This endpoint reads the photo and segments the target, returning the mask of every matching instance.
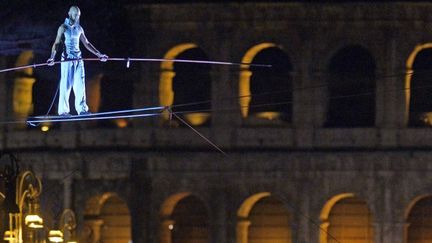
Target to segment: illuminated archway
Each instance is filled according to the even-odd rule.
[[[131,239],[131,222],[130,213],[127,204],[115,193],[104,193],[104,194],[93,197],[87,201],[84,216],[84,231],[83,236],[87,242],[92,243],[100,242],[101,241],[111,243],[128,243]]]
[[[32,91],[34,82],[36,81],[33,75],[33,68],[25,68],[16,72],[16,77],[14,81],[13,93],[12,97],[13,101],[13,113],[16,118],[27,118],[33,111],[33,102]],[[33,61],[34,55],[33,51],[27,50],[21,53],[18,57],[16,61],[15,66],[20,66],[29,65]]]
[[[244,201],[237,212],[236,243],[260,242],[291,242],[291,237],[290,216],[285,207],[282,203],[268,192],[261,192],[263,193],[258,193],[251,196]]]
[[[171,216],[178,202],[191,194],[190,192],[181,192],[183,193],[178,193],[171,196],[165,200],[161,207],[160,211],[161,221],[160,225],[159,234],[160,243],[171,243],[172,241],[172,232],[174,225],[175,221],[171,219]]]
[[[244,201],[240,207],[237,212],[237,216],[239,217],[246,218],[248,217],[251,210],[256,203],[257,202],[261,199],[267,197],[268,197],[272,194],[268,192],[262,192],[253,195],[249,197]]]
[[[252,75],[252,71],[250,70],[250,66],[246,65],[241,65],[239,80],[239,101],[241,113],[243,118],[248,117],[249,110],[249,106],[252,98],[251,93],[250,80]],[[256,45],[249,49],[243,57],[241,63],[252,63],[253,60],[258,53],[267,48],[276,47],[276,44],[272,43],[263,43]]]
[[[424,195],[416,198],[410,203],[405,212],[406,227],[405,230],[405,243],[426,243],[432,241],[432,195]]]
[[[320,215],[321,224],[320,231],[320,243],[328,243],[333,242],[334,238],[341,242],[349,241],[356,239],[363,242],[373,242],[374,232],[373,234],[372,216],[368,207],[364,201],[360,200],[352,193],[344,193],[335,196],[328,200],[322,209]]]
[[[161,73],[159,85],[159,101],[161,106],[170,106],[173,104],[174,98],[173,83],[173,79],[175,75],[174,68],[174,61],[165,61],[161,63]],[[181,44],[176,46],[172,48],[165,54],[164,59],[174,59],[177,55],[186,50],[197,47],[197,45],[190,43]],[[164,112],[163,117],[166,121],[170,118],[168,112]]]
[[[173,212],[178,202],[186,197],[191,195],[191,193],[189,192],[182,192],[170,196],[170,197],[165,200],[161,207],[160,211],[160,215],[163,217],[170,217]]]
[[[170,106],[175,105],[176,97],[182,97],[185,99],[199,102],[203,101],[197,96],[207,96],[204,98],[209,99],[210,95],[207,91],[211,88],[211,84],[205,85],[206,90],[201,90],[204,86],[200,88],[209,77],[204,80],[190,84],[187,88],[190,90],[199,89],[197,92],[193,92],[192,96],[189,94],[182,94],[185,92],[178,91],[174,92],[175,88],[174,80],[178,78],[182,79],[185,75],[190,77],[190,79],[196,79],[197,72],[193,73],[187,73],[183,74],[181,71],[177,70],[180,66],[189,68],[194,67],[201,64],[195,64],[193,65],[185,63],[177,63],[173,61],[165,61],[161,63],[161,73],[159,85],[159,100],[161,106]],[[194,50],[199,50],[203,53],[195,43],[184,43],[176,46],[172,48],[164,55],[164,59],[175,59],[182,55],[194,52]],[[210,119],[210,112],[204,111],[194,111],[181,114],[191,125],[197,126],[205,124]],[[165,121],[169,119],[169,112],[163,112],[162,117]],[[188,108],[194,110],[189,105]],[[181,87],[181,83],[177,86]],[[188,103],[195,103],[193,102],[185,102]]]
[[[103,73],[99,73],[91,78],[87,83],[88,83],[86,90],[87,103],[91,112],[99,112],[101,101],[101,80],[103,79],[104,75]]]
[[[208,211],[200,199],[188,192],[182,192],[171,196],[165,200],[161,207],[160,212],[161,219],[159,237],[161,243],[166,243],[177,242],[181,243],[192,242],[208,242],[209,238],[208,219]]]
[[[99,112],[120,110],[129,109],[131,106],[130,101],[127,95],[131,92],[130,85],[131,87],[131,82],[124,82],[128,79],[127,75],[123,77],[116,74],[115,75],[111,69],[110,74],[98,72],[93,75],[86,81],[87,103],[91,112]],[[98,126],[105,127],[125,128],[129,125],[130,119],[121,118],[120,119],[104,120],[97,121]]]
[[[416,46],[412,52],[410,54],[406,62],[406,71],[404,87],[405,93],[405,108],[404,121],[407,126],[410,122],[411,124],[410,118],[411,114],[410,110],[412,95],[412,83],[414,74],[414,67],[416,59],[419,53],[425,50],[432,48],[432,43],[424,43],[426,44],[421,44]],[[432,115],[431,110],[425,113],[426,116],[424,118],[424,123],[428,125],[432,125]],[[422,75],[422,72],[418,73]]]

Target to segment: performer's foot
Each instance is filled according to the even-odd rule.
[[[79,115],[88,115],[93,114],[91,112],[87,111],[82,111],[84,112],[80,112]]]
[[[66,113],[59,114],[59,116],[64,117],[70,117],[71,115],[71,114],[66,112]]]

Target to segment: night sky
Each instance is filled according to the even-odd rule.
[[[123,26],[127,25],[125,15],[124,6],[130,4],[175,3],[187,4],[190,3],[217,3],[224,4],[229,2],[236,3],[244,3],[248,2],[265,3],[271,1],[255,0],[242,1],[222,0],[110,0],[94,0],[90,1],[86,0],[43,0],[39,1],[29,0],[0,0],[0,19],[2,23],[2,27],[0,30],[0,55],[16,55],[24,48],[28,48],[31,41],[31,48],[37,53],[45,53],[49,50],[50,46],[45,43],[53,40],[58,27],[64,20],[67,14],[68,8],[72,5],[77,5],[82,9],[81,23],[85,28],[87,37],[102,48],[107,48],[111,50],[125,44],[121,39],[128,34]],[[360,2],[371,3],[368,1],[315,1],[311,0],[295,1],[287,1],[278,0],[270,2],[302,2],[315,4]],[[119,39],[109,38],[114,29]],[[374,2],[399,2],[382,0]],[[416,1],[419,2],[432,2],[432,1]],[[29,40],[29,42],[23,42],[23,40]],[[120,50],[124,53],[125,50]]]

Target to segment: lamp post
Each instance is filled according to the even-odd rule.
[[[60,218],[59,224],[60,230],[50,230],[48,236],[49,241],[52,242],[60,242],[73,243],[77,243],[77,242],[75,234],[76,225],[77,227],[75,213],[70,209],[65,209],[62,214]]]
[[[17,177],[19,173],[19,167],[16,158],[11,154],[9,154],[10,164],[6,165],[3,171],[0,172],[0,177],[4,180],[5,192],[3,196],[4,200],[4,206],[6,215],[8,219],[8,227],[4,234],[4,240],[11,242],[16,242],[17,238],[16,232],[14,230],[15,222],[13,222],[13,217],[10,216],[20,212],[17,205],[16,200],[16,185]],[[0,158],[4,155],[0,154]]]
[[[4,240],[13,243],[23,243],[24,233],[26,231],[25,242],[34,242],[34,233],[31,229],[43,228],[43,219],[38,215],[40,208],[39,199],[42,189],[41,181],[30,171],[25,171],[20,173],[16,158],[13,155],[9,154],[11,159],[11,165],[6,166],[5,169],[1,175],[5,182],[4,204],[9,220],[9,227],[4,234]],[[25,224],[28,228],[24,228],[23,219]],[[28,210],[24,214],[24,209]]]
[[[18,178],[17,191],[17,202],[19,202],[20,213],[19,217],[21,221],[20,223],[21,229],[19,232],[22,238],[23,238],[29,242],[33,242],[35,234],[34,230],[43,228],[43,220],[40,215],[40,206],[39,197],[42,191],[42,184],[39,178],[36,177],[33,172],[29,171],[25,171],[20,174]],[[29,228],[23,228],[22,220],[24,217],[24,224]],[[25,207],[27,207],[27,213],[24,212]],[[26,233],[24,238],[23,233]]]

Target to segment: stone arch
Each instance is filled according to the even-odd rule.
[[[173,213],[174,209],[178,202],[186,197],[191,195],[191,193],[189,192],[180,192],[182,193],[177,193],[167,198],[163,203],[160,210],[160,215],[163,217],[168,217]]]
[[[355,237],[362,240],[364,242],[373,242],[374,237],[371,211],[365,202],[352,193],[341,193],[330,198],[323,207],[320,214],[320,221],[321,221],[319,238],[321,243],[333,242],[330,240],[336,238],[339,241],[345,241]],[[351,222],[360,222],[363,224],[355,225],[350,225]],[[356,214],[359,211],[363,213]],[[342,228],[346,226],[346,230]],[[349,217],[352,217],[350,222]],[[354,230],[350,229],[351,226]],[[344,230],[346,233],[344,236]]]
[[[117,193],[107,192],[93,197],[88,200],[85,207],[84,218],[84,228],[83,237],[87,242],[94,243],[101,241],[106,242],[115,242],[128,243],[131,239],[131,221],[130,214],[127,203],[119,197]]]
[[[251,196],[246,199],[239,208],[237,212],[237,216],[243,218],[247,218],[253,206],[261,199],[267,197],[268,197],[272,194],[269,192],[260,192],[262,193],[258,193]]]
[[[405,94],[405,124],[412,126],[425,125],[432,126],[432,107],[418,107],[417,103],[421,103],[425,101],[413,102],[413,93],[417,93],[418,96],[427,96],[428,92],[422,95],[424,93],[424,89],[419,89],[413,90],[413,81],[416,81],[417,76],[420,76],[420,80],[423,76],[428,74],[423,71],[415,72],[416,59],[418,58],[419,54],[423,53],[427,51],[432,51],[432,43],[425,43],[416,46],[412,51],[408,57],[406,63],[406,70],[404,86]],[[417,116],[418,120],[417,123],[414,121]],[[430,53],[429,53],[429,60],[431,55]],[[422,98],[420,97],[414,97],[417,98]],[[420,118],[425,118],[421,120]]]
[[[182,193],[177,193],[167,198],[162,204],[160,210],[161,221],[160,225],[159,234],[160,243],[171,243],[172,241],[172,232],[175,221],[171,219],[171,216],[174,211],[175,207],[179,201],[192,194],[189,192],[180,192]]]
[[[161,106],[171,106],[174,102],[173,79],[175,75],[174,68],[174,61],[165,61],[161,63],[161,71],[159,85],[159,101]],[[184,51],[192,48],[196,48],[198,46],[193,43],[183,43],[185,44],[180,44],[172,48],[164,55],[164,59],[174,59],[178,55]],[[168,112],[164,112],[162,117],[166,120],[168,120],[169,116]]]
[[[16,118],[25,118],[33,113],[33,97],[32,93],[33,89],[33,85],[36,80],[33,74],[33,67],[26,68],[16,71],[16,76],[14,80],[13,93],[12,97],[13,101],[13,113]],[[23,66],[31,64],[34,58],[34,54],[32,50],[27,50],[20,53],[15,62],[15,66]]]
[[[348,45],[338,50],[332,57],[328,65],[327,87],[328,87],[328,99],[327,117],[325,126],[330,127],[373,127],[375,124],[375,110],[376,106],[375,102],[376,98],[375,96],[376,82],[375,78],[376,66],[376,61],[369,51],[361,45]]]
[[[432,232],[432,195],[422,195],[413,199],[409,204],[405,211],[405,238],[405,242],[410,243],[408,242],[424,243],[432,241],[432,234],[429,232]]]
[[[334,36],[327,39],[325,43],[323,43],[323,47],[320,47],[317,51],[313,53],[312,60],[310,60],[310,67],[309,65],[311,71],[326,72],[328,68],[328,65],[331,61],[334,56],[342,49],[348,46],[360,46],[369,51],[374,60],[378,60],[380,58],[386,58],[384,57],[380,57],[379,50],[382,48],[379,46],[377,47],[375,42],[361,41],[360,42],[358,38],[350,36],[341,39],[339,35],[335,37]],[[379,66],[379,68],[383,68],[383,66]],[[316,84],[322,84],[321,82]],[[378,66],[379,61],[376,65]]]
[[[406,220],[409,216],[410,213],[412,209],[419,201],[429,197],[432,197],[432,195],[424,194],[419,196],[418,196],[411,200],[406,208],[404,212],[404,219]]]
[[[186,95],[182,95],[185,97],[193,97],[197,98],[191,100],[201,102],[207,98],[207,103],[197,104],[196,107],[190,106],[186,107],[190,110],[196,109],[196,112],[187,112],[182,115],[190,124],[197,126],[202,125],[209,121],[210,116],[210,112],[206,111],[199,111],[203,107],[197,107],[199,106],[208,106],[210,97],[211,94],[210,69],[209,65],[197,64],[177,63],[173,61],[165,61],[161,63],[161,72],[159,86],[159,101],[161,106],[170,106],[174,105],[176,99],[174,79],[183,77],[181,71],[186,67],[190,68],[199,65],[203,71],[201,77],[204,81],[192,87],[188,86],[189,89],[196,88],[203,92],[194,92],[194,96]],[[164,55],[164,59],[174,59],[195,51],[194,55],[199,54],[203,56],[207,59],[206,55],[195,43],[184,43],[173,47]],[[164,112],[162,116],[163,120],[168,121],[170,116],[168,112]],[[181,97],[181,93],[176,94]],[[195,52],[199,49],[200,53]],[[189,104],[193,102],[185,102]],[[187,58],[179,58],[182,59],[189,59]],[[208,84],[203,82],[208,82]]]
[[[118,195],[116,193],[108,192],[103,194],[94,196],[87,200],[85,207],[85,211],[84,214],[87,215],[99,215],[104,204],[108,198]]]
[[[162,204],[160,210],[161,221],[160,223],[159,242],[163,243],[180,242],[187,242],[187,240],[195,242],[207,242],[209,238],[209,231],[208,227],[209,223],[208,214],[208,208],[203,203],[201,199],[189,192],[182,192],[169,196]]]
[[[256,45],[250,48],[245,54],[242,59],[242,63],[253,63],[256,58],[266,59],[265,55],[267,51],[273,55],[278,54],[278,56],[283,55],[285,58],[277,58],[276,63],[271,63],[274,67],[270,69],[257,68],[255,71],[254,68],[247,65],[241,65],[239,77],[239,101],[241,114],[243,118],[248,117],[251,110],[251,102],[257,100],[258,104],[256,104],[258,107],[263,105],[258,100],[260,96],[253,100],[252,97],[253,93],[252,90],[257,88],[251,83],[255,79],[260,79],[260,74],[266,77],[268,82],[261,88],[265,88],[266,84],[273,86],[278,81],[278,87],[286,83],[287,88],[279,88],[279,90],[284,90],[284,93],[282,92],[278,95],[272,93],[271,96],[263,97],[267,100],[273,100],[275,105],[264,107],[270,110],[261,111],[255,114],[258,118],[263,118],[268,120],[279,119],[288,115],[290,121],[291,117],[292,103],[290,103],[292,99],[292,91],[287,90],[292,88],[292,81],[291,79],[292,65],[288,55],[284,52],[282,48],[274,43],[267,42]],[[277,98],[282,95],[289,94],[286,96],[291,97],[286,104],[277,104],[281,102]],[[276,106],[285,107],[283,108],[289,107],[288,111],[283,113],[275,111],[269,111],[277,107]],[[280,68],[277,68],[287,61],[288,64]],[[267,93],[265,89],[263,92]]]
[[[240,110],[243,118],[247,118],[249,110],[249,105],[251,101],[250,79],[252,74],[248,65],[241,65],[240,69],[239,80],[239,98]],[[261,51],[267,48],[276,47],[276,44],[272,43],[262,43],[257,45],[256,45],[249,49],[245,54],[242,59],[241,63],[251,63],[256,55]]]
[[[268,192],[261,192],[253,195],[244,200],[237,212],[236,242],[241,243],[254,242],[259,239],[259,242],[291,242],[291,238],[290,215],[286,209],[284,204],[270,193]],[[265,234],[265,232],[270,232],[272,233]]]

